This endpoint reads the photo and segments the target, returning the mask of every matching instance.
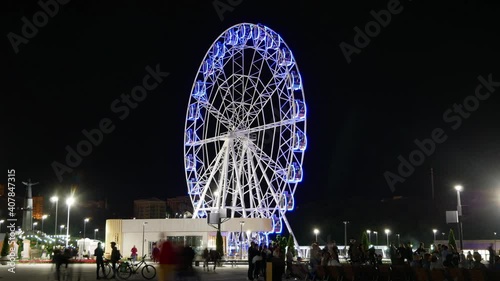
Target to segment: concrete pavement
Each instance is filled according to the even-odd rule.
[[[16,264],[15,273],[12,273],[7,270],[11,267],[7,265],[0,265],[0,281],[51,281],[55,280],[54,268],[54,264]],[[195,268],[201,278],[202,281],[245,281],[247,275],[248,265],[238,265],[233,267],[230,265],[225,265],[222,267],[218,267],[215,272],[211,271],[209,272],[203,271],[201,266]],[[71,277],[63,281],[90,281],[96,280],[95,276],[96,264],[69,264]],[[127,281],[144,281],[145,279],[139,274],[130,277]],[[158,277],[157,276],[151,281],[157,281]],[[110,279],[119,281],[121,279]]]

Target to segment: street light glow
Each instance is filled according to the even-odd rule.
[[[456,185],[454,188],[456,189],[454,190],[461,191],[463,190],[463,187],[460,185]]]

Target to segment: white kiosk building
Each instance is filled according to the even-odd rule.
[[[216,245],[216,241],[217,229],[211,225],[207,223],[207,218],[194,219],[190,218],[173,218],[168,219],[110,219],[106,221],[105,240],[105,256],[109,257],[111,252],[110,242],[115,242],[123,257],[129,257],[131,253],[131,249],[135,245],[138,250],[138,257],[145,255],[150,258],[154,245],[160,245],[162,241],[169,240],[175,243],[190,246],[199,254],[204,248],[215,249]],[[242,258],[246,256],[249,242],[254,241],[258,243],[268,243],[268,241],[258,241],[259,237],[258,233],[269,232],[273,231],[273,224],[271,219],[263,218],[229,218],[220,224],[221,232],[223,239],[223,245],[224,255],[228,258]],[[242,234],[240,241],[243,242],[230,249],[227,238],[229,232]]]

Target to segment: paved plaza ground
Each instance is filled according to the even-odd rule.
[[[15,273],[8,272],[9,266],[5,265],[0,265],[0,281],[50,281],[55,280],[54,269],[53,264],[16,264]],[[201,267],[194,267],[203,281],[242,281],[246,280],[248,265],[238,265],[233,267],[230,265],[225,265],[217,268],[216,271],[204,272]],[[90,281],[96,280],[95,276],[96,264],[69,264],[72,268],[71,281]],[[131,276],[128,280],[132,281],[145,280],[140,274]],[[157,281],[158,277],[156,276],[152,281]],[[121,280],[119,279],[110,279],[113,280]]]

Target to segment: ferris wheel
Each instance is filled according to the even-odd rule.
[[[274,233],[281,233],[284,222],[291,234],[292,230],[284,214],[294,209],[294,195],[298,183],[302,181],[303,173],[302,165],[307,144],[306,131],[306,107],[300,72],[290,49],[276,32],[260,24],[242,23],[233,26],[224,31],[209,48],[199,68],[192,87],[186,114],[184,138],[185,173],[190,198],[194,208],[193,218],[204,218],[212,211],[226,209],[230,218],[272,218]]]

